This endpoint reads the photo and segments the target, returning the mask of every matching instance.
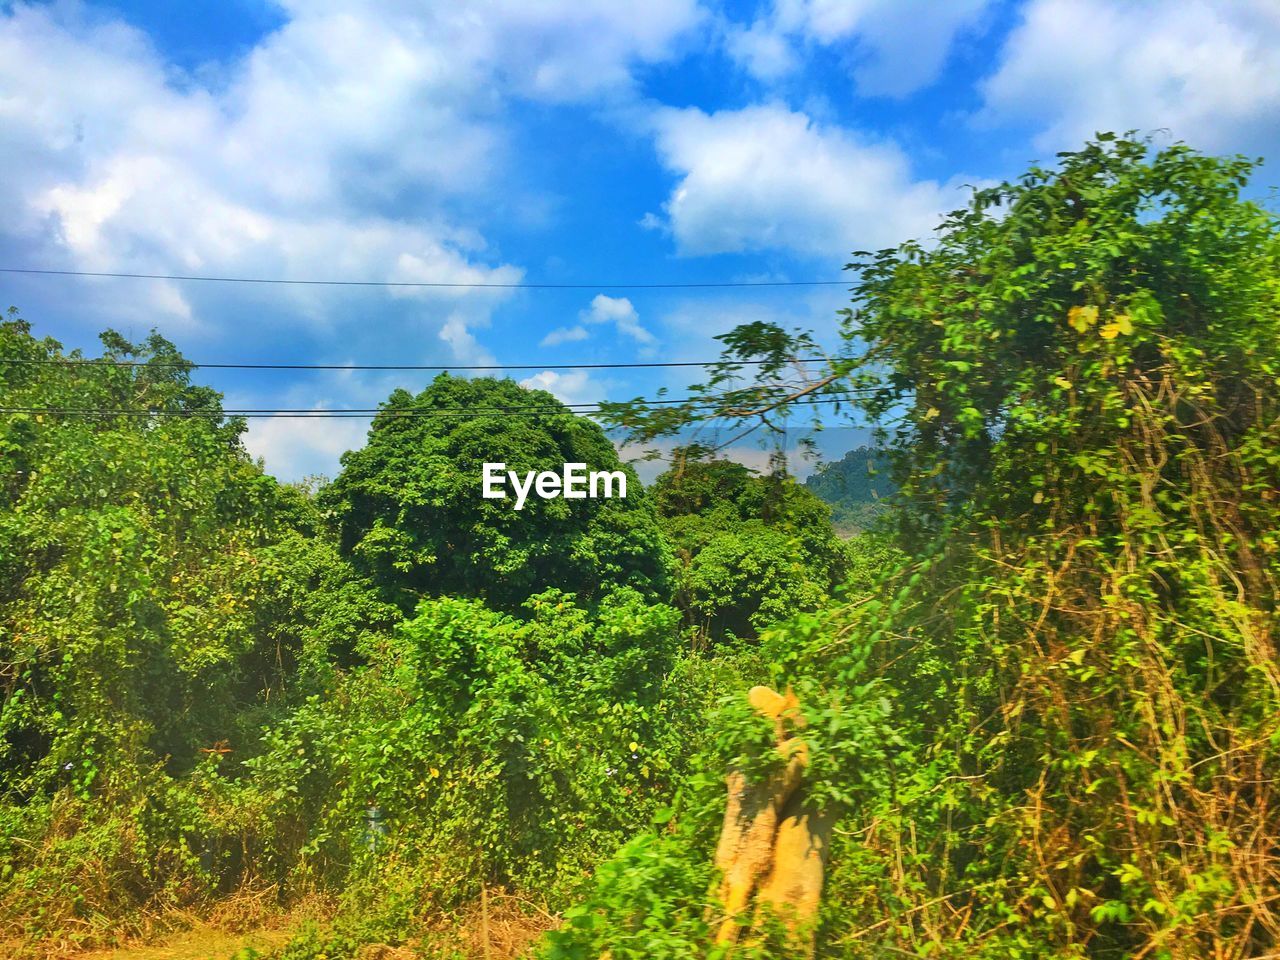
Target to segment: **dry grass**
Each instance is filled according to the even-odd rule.
[[[140,913],[128,926],[137,934],[123,937],[119,945],[78,949],[59,941],[37,945],[0,941],[0,955],[45,960],[226,960],[239,950],[250,947],[264,954],[283,945],[303,921],[324,919],[332,914],[333,906],[327,899],[315,896],[305,898],[286,911],[279,906],[275,886],[245,888],[216,902],[210,909],[199,913],[177,909]]]
[[[251,932],[234,932],[208,925],[199,925],[168,938],[161,943],[143,944],[131,944],[62,956],[82,960],[227,960],[240,950],[248,946],[264,954],[283,945],[290,937],[290,928],[286,926],[258,929]]]
[[[489,890],[486,903],[478,901],[453,914],[431,931],[435,943],[448,946],[475,960],[517,960],[528,957],[543,934],[559,925],[560,919],[540,905],[511,894]]]

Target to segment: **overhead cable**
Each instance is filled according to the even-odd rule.
[[[135,409],[40,407],[0,407],[0,414],[17,414],[80,417],[150,417],[289,418],[304,419],[347,418],[368,419],[378,417],[415,419],[447,417],[552,415],[557,414],[594,415],[603,412],[604,401],[570,405],[564,404],[549,404],[513,407],[391,408],[258,408],[203,410],[153,410]],[[794,405],[810,405],[847,402],[855,398],[854,392],[846,391],[844,395],[794,401]],[[667,404],[686,404],[710,406],[713,402],[697,398],[679,400],[656,400],[622,401],[617,403],[636,402],[644,405]]]
[[[394,288],[543,290],[676,289],[804,287],[850,285],[847,280],[765,280],[682,282],[621,282],[587,283],[420,281],[268,278],[88,271],[8,267],[0,267],[0,273],[93,278],[136,279],[215,283]]]
[[[57,366],[118,368],[231,369],[364,371],[468,371],[517,371],[573,369],[635,369],[708,367],[720,364],[759,366],[774,362],[765,360],[637,362],[563,363],[459,365],[371,364],[241,363],[225,362],[201,363],[192,361],[126,360],[67,358],[0,358],[0,364],[7,365]],[[794,362],[803,363],[829,362],[822,358],[796,358]]]

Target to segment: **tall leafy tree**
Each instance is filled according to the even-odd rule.
[[[841,580],[847,567],[847,551],[832,530],[829,507],[780,469],[759,477],[739,463],[724,459],[696,460],[679,457],[675,466],[658,478],[652,491],[677,560],[675,599],[689,621],[710,636],[753,637],[763,628],[798,611],[817,608]]]
[[[516,609],[526,598],[551,586],[572,591],[588,601],[613,586],[630,586],[655,597],[666,589],[669,559],[651,504],[633,471],[621,464],[613,446],[598,425],[571,412],[545,391],[527,390],[510,380],[458,378],[443,374],[417,396],[399,389],[389,397],[371,428],[365,448],[344,455],[341,475],[322,492],[322,501],[337,527],[343,552],[385,591],[385,595],[408,611],[425,595],[478,596],[503,609]],[[482,495],[483,464],[499,462],[522,476],[528,471],[560,471],[565,463],[584,463],[592,471],[621,471],[628,477],[626,498],[543,499],[532,494],[518,511],[508,485],[508,499],[485,499]]]
[[[947,219],[933,248],[912,244],[858,259],[861,275],[847,329],[870,345],[861,366],[876,388],[868,408],[887,417],[903,409],[891,428],[907,504],[900,535],[921,561],[872,636],[900,657],[898,675],[938,776],[952,778],[904,797],[907,817],[938,826],[911,873],[921,889],[970,904],[967,923],[919,912],[914,936],[945,942],[950,931],[1003,956],[1014,950],[1107,956],[1263,956],[1280,946],[1276,905],[1257,893],[1278,887],[1280,670],[1276,641],[1280,548],[1276,492],[1280,485],[1280,230],[1274,215],[1240,196],[1255,164],[1106,136],[1012,182],[977,192],[970,206]]]
[[[258,725],[307,691],[321,691],[332,662],[350,658],[362,634],[394,618],[327,543],[310,536],[315,511],[300,493],[282,488],[253,462],[238,440],[244,423],[223,417],[218,393],[190,383],[188,366],[171,344],[158,336],[136,345],[109,331],[96,362],[31,335],[29,325],[13,317],[0,325],[0,357],[23,362],[0,364],[0,602],[0,860],[29,869],[0,876],[0,921],[32,911],[54,931],[67,910],[95,916],[133,907],[182,871],[182,841],[199,818],[171,787],[202,758],[227,751],[236,759],[254,749]],[[61,891],[52,903],[31,903],[49,889]]]

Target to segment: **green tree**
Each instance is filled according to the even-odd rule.
[[[479,596],[498,608],[515,610],[530,596],[552,586],[572,591],[588,601],[613,586],[631,586],[650,596],[661,596],[666,588],[669,558],[648,499],[634,473],[620,464],[614,448],[598,425],[575,415],[545,391],[525,390],[511,380],[466,379],[442,375],[416,397],[403,390],[394,391],[373,424],[365,448],[344,455],[341,475],[320,494],[336,524],[343,552],[402,608],[410,611],[422,596]],[[628,478],[626,498],[542,499],[532,495],[518,512],[510,500],[482,499],[482,469],[485,462],[504,462],[509,471],[560,471],[564,463],[586,463],[589,470],[623,471]]]
[[[877,389],[867,408],[880,415],[902,408],[892,434],[909,510],[900,515],[900,539],[921,559],[873,634],[897,660],[894,672],[935,769],[931,782],[899,796],[910,822],[938,825],[909,872],[921,895],[962,897],[972,910],[963,930],[919,912],[911,939],[971,942],[955,950],[1131,956],[1265,955],[1279,944],[1274,914],[1252,891],[1275,887],[1280,666],[1274,647],[1280,555],[1275,490],[1280,488],[1280,233],[1273,215],[1240,197],[1254,164],[1203,156],[1181,145],[1153,152],[1146,143],[1103,137],[1048,168],[976,194],[970,207],[947,218],[935,248],[912,244],[857,260],[861,275],[847,329],[869,345],[861,366]]]
[[[585,869],[643,826],[687,772],[688,746],[699,736],[702,703],[688,674],[679,668],[678,612],[625,589],[606,594],[589,612],[560,590],[531,597],[519,617],[495,612],[476,599],[424,599],[415,616],[368,648],[368,664],[342,677],[335,697],[315,698],[269,732],[267,750],[251,762],[259,791],[282,798],[275,815],[305,837],[304,853],[331,876],[350,879],[368,845],[363,813],[375,801],[386,815],[388,855],[400,871],[418,887],[414,894],[451,907],[476,894],[481,883],[513,884],[542,900],[579,888]]]
[[[26,323],[13,318],[0,325],[0,356],[36,362],[0,364],[0,587],[0,854],[9,869],[0,878],[0,920],[40,918],[33,934],[54,933],[68,910],[99,918],[112,916],[195,873],[187,840],[198,830],[194,800],[175,785],[210,749],[250,750],[260,722],[301,694],[295,680],[301,665],[312,690],[321,689],[331,662],[350,656],[365,631],[389,623],[394,613],[362,586],[330,545],[304,535],[315,511],[299,494],[283,489],[251,461],[238,440],[244,422],[223,418],[217,393],[190,383],[188,367],[171,344],[154,334],[140,346],[107,332],[103,362],[94,363],[31,335]]]
[[[1280,887],[1280,660],[1275,651],[1280,572],[1280,223],[1241,194],[1256,164],[1105,135],[1047,167],[975,194],[969,206],[946,217],[935,242],[858,255],[853,307],[844,313],[847,339],[867,349],[838,359],[809,383],[787,382],[784,352],[807,358],[805,338],[747,327],[728,335],[718,383],[742,374],[745,359],[765,358],[760,394],[770,397],[770,415],[817,393],[858,387],[861,407],[880,421],[903,497],[894,515],[897,544],[913,559],[872,598],[832,613],[830,622],[786,625],[796,655],[790,663],[811,728],[875,684],[893,707],[883,757],[865,743],[861,762],[830,763],[816,788],[853,799],[832,862],[824,940],[830,956],[1185,958],[1272,955],[1280,946],[1273,891]],[[678,428],[670,410],[652,418],[632,404],[616,418],[642,438]],[[711,409],[716,415],[761,414],[743,401],[748,385]]]
[[[689,621],[711,636],[754,637],[766,626],[800,611],[818,607],[845,575],[847,552],[832,531],[829,508],[780,469],[762,477],[730,460],[691,460],[683,458],[654,482],[653,495],[665,531],[677,556],[676,599]]]

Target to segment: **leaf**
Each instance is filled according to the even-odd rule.
[[[1072,307],[1068,312],[1068,324],[1081,334],[1087,332],[1098,320],[1098,307],[1091,305]]]
[[[1108,340],[1113,339],[1119,334],[1128,335],[1132,333],[1134,328],[1130,316],[1126,314],[1119,314],[1108,323],[1102,326],[1099,331],[1101,337]]]

